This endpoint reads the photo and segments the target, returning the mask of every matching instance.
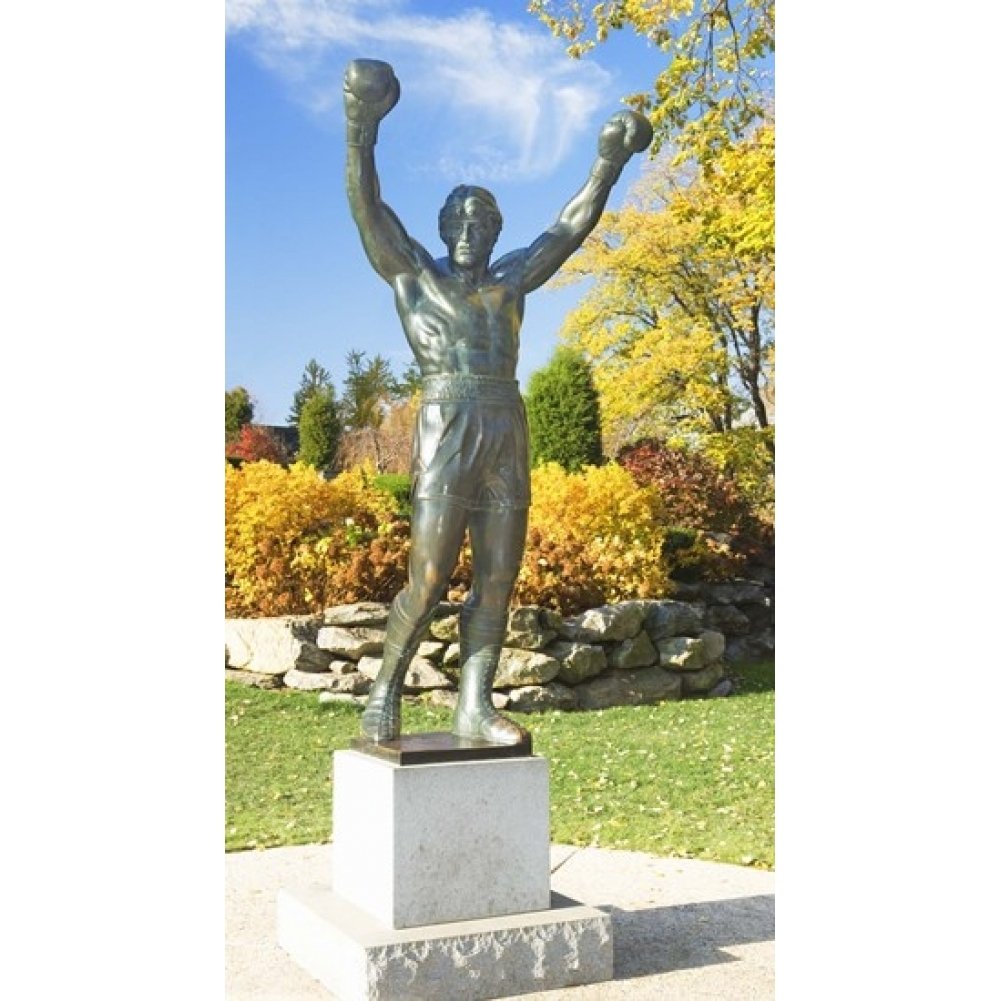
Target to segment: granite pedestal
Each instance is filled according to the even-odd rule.
[[[535,756],[402,765],[374,754],[353,750],[334,753],[334,829],[332,885],[284,889],[278,896],[278,941],[309,973],[345,1001],[411,1001],[452,998],[475,1001],[608,980],[612,975],[611,920],[604,912],[550,894],[548,762]]]

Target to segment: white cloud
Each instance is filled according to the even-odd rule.
[[[440,151],[435,166],[452,176],[458,169],[468,181],[547,175],[556,168],[575,139],[592,124],[593,113],[608,102],[609,74],[592,62],[569,61],[561,45],[542,28],[498,21],[485,11],[471,10],[455,16],[437,17],[414,13],[407,0],[226,0],[227,30],[250,46],[259,60],[282,77],[297,99],[323,117],[340,113],[342,69],[348,58],[374,51],[394,64],[407,99],[446,110],[456,118],[455,139]]]

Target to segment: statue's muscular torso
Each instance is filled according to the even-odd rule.
[[[525,294],[513,268],[496,266],[488,270],[482,282],[474,286],[454,272],[447,258],[432,261],[426,257],[417,274],[399,274],[393,281],[397,309],[406,335],[423,375],[468,374],[514,379],[518,359],[519,337],[524,310]]]

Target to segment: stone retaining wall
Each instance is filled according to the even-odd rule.
[[[726,677],[726,664],[747,658],[770,656],[774,650],[771,587],[759,581],[741,580],[724,584],[683,586],[684,600],[637,600],[599,607],[565,619],[551,610],[531,606],[512,609],[493,694],[496,707],[526,712],[548,708],[589,709],[654,702],[691,695],[727,694],[733,687]],[[285,687],[320,692],[324,701],[363,702],[380,665],[389,606],[378,602],[331,607],[321,615],[226,620],[226,676],[264,689]],[[443,603],[404,680],[406,695],[426,693],[433,703],[454,707],[459,670],[458,605]]]

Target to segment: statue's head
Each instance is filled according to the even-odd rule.
[[[456,264],[466,267],[486,263],[501,230],[502,218],[495,197],[485,188],[468,185],[459,185],[449,194],[439,214],[439,232],[449,251],[449,256]]]

